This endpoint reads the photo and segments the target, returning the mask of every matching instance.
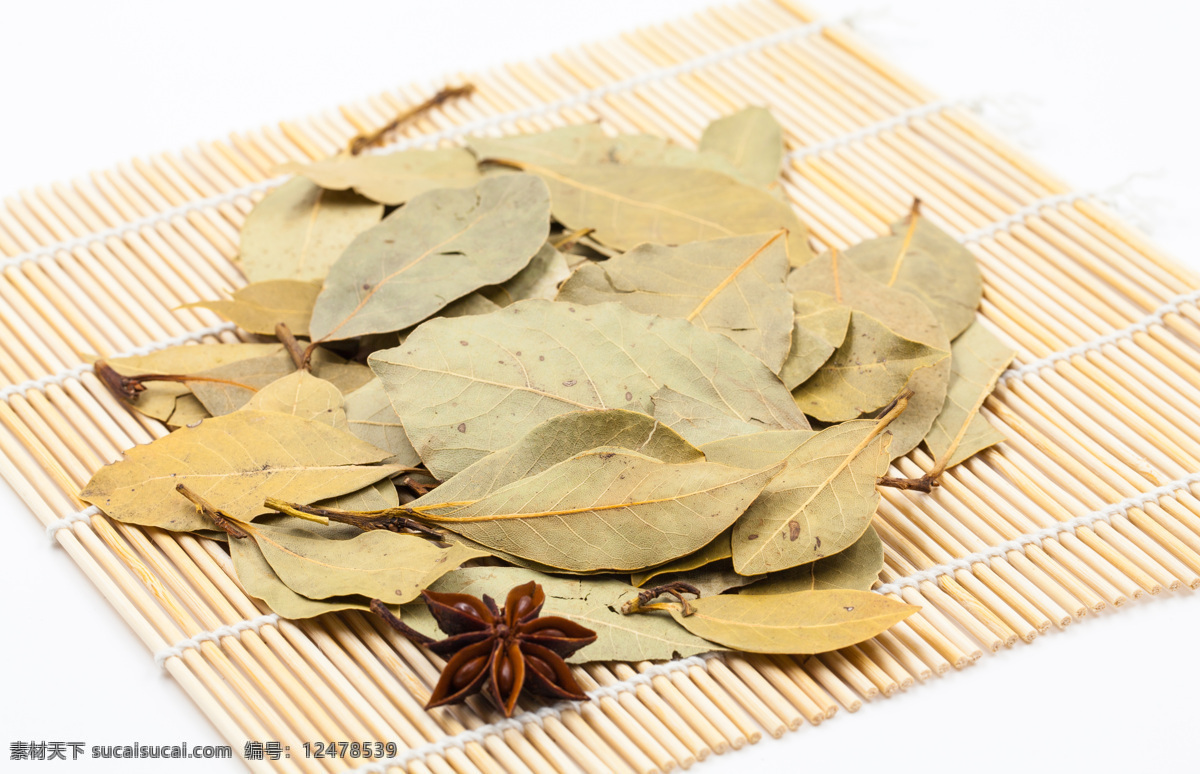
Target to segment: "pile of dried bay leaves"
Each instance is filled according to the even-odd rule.
[[[880,482],[928,491],[942,471],[1001,439],[978,412],[1013,353],[975,320],[982,280],[974,256],[912,209],[885,237],[814,256],[804,226],[782,196],[782,129],[765,109],[751,108],[712,123],[695,151],[649,135],[611,136],[592,124],[529,135],[473,138],[463,147],[343,156],[288,168],[296,176],[266,196],[246,218],[239,261],[250,283],[227,298],[199,303],[259,337],[250,342],[189,345],[98,364],[98,373],[138,411],[175,429],[98,472],[82,495],[114,519],[227,540],[238,579],[248,592],[285,617],[301,618],[382,600],[413,629],[437,636],[420,590],[503,596],[509,588],[534,579],[546,589],[546,613],[573,619],[599,634],[573,661],[663,659],[722,648],[771,653],[815,653],[871,638],[916,609],[869,591],[882,566],[882,546],[871,526]],[[938,465],[923,480],[886,479],[889,462],[924,442]]]

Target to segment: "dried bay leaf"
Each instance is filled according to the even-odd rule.
[[[784,471],[769,484],[763,493],[738,521],[734,528],[732,542],[734,566],[742,575],[755,575],[804,564],[841,551],[858,539],[867,529],[879,500],[875,481],[887,471],[891,458],[888,453],[889,436],[881,432],[885,421],[853,420],[822,430],[800,446],[788,457]]]
[[[443,481],[490,452],[511,444],[539,423],[555,415],[583,409],[624,408],[650,414],[653,410],[652,397],[663,385],[717,407],[734,418],[761,425],[765,429],[802,429],[808,426],[791,396],[767,367],[724,337],[701,330],[684,321],[641,315],[615,303],[588,306],[533,300],[516,303],[494,314],[427,322],[414,331],[401,347],[374,353],[368,362],[382,380],[413,444],[432,474]]]
[[[708,170],[724,174],[741,182],[747,182],[730,159],[719,153],[706,150],[697,151],[679,146],[668,139],[655,135],[638,134],[634,135],[620,135],[614,138],[607,160],[612,163],[630,165],[684,167]]]
[[[827,294],[809,291],[794,294],[794,312],[791,348],[782,367],[778,372],[781,380],[789,389],[794,389],[813,375],[833,354],[844,342],[850,319],[851,310]]]
[[[397,604],[410,601],[437,578],[468,560],[485,554],[458,545],[442,548],[424,538],[382,530],[371,530],[346,540],[334,540],[297,522],[286,524],[257,524],[247,527],[271,567],[282,581],[295,592],[311,599],[323,599],[336,596],[357,595]]]
[[[519,162],[518,166],[543,178],[551,190],[552,215],[569,229],[593,228],[592,236],[602,243],[626,251],[644,242],[676,244],[785,229],[789,233],[787,245],[790,264],[797,267],[811,260],[807,230],[789,206],[764,191],[739,182],[726,175],[708,170],[665,166],[581,165],[543,166]]]
[[[543,132],[496,137],[476,136],[469,137],[466,142],[468,148],[480,162],[501,160],[546,165],[600,164],[608,160],[613,141],[597,123],[587,123],[562,127]]]
[[[771,466],[786,459],[804,443],[816,435],[817,431],[809,430],[792,430],[788,431],[769,431],[723,439],[703,444],[699,447],[709,461],[736,467],[759,469]]]
[[[663,573],[656,577],[655,584],[685,583],[697,589],[701,596],[708,597],[722,594],[754,584],[763,576],[745,576],[735,571],[731,559],[722,559],[694,569],[676,572]]]
[[[393,482],[387,478],[376,483],[353,492],[313,503],[316,507],[321,507],[353,511],[370,511],[381,510],[399,506],[399,499],[397,489]]]
[[[845,339],[826,363],[819,367],[811,377],[792,391],[797,404],[805,414],[824,422],[841,422],[881,408],[902,391],[917,370],[945,361],[948,353],[898,336],[880,321],[859,311],[853,311]]]
[[[632,571],[660,564],[699,549],[731,524],[744,511],[780,468],[752,471],[700,462],[672,464],[616,447],[602,447],[576,455],[541,472],[508,485],[474,501],[448,503],[439,488],[410,504],[424,519],[491,548],[570,571],[614,570]]]
[[[950,343],[945,331],[931,311],[914,295],[876,282],[835,251],[824,254],[805,267],[795,270],[789,275],[788,286],[793,292],[815,291],[827,294],[854,311],[860,311],[879,321],[900,337],[949,353]],[[948,356],[934,364],[915,370],[907,385],[914,393],[905,412],[890,425],[889,430],[893,437],[891,448],[893,459],[915,448],[929,431],[944,402],[950,373],[950,360]]]
[[[425,192],[437,189],[468,188],[478,183],[480,179],[474,156],[464,148],[443,148],[434,150],[412,149],[392,153],[350,156],[342,155],[307,164],[292,162],[279,166],[278,171],[302,175],[326,190],[344,191],[350,189],[373,201],[388,205],[399,205]]]
[[[335,428],[348,429],[343,396],[336,386],[305,371],[295,371],[266,385],[251,397],[242,408],[249,410],[276,411],[321,422]]]
[[[510,484],[540,473],[559,463],[595,448],[608,447],[627,449],[664,462],[678,464],[704,461],[703,453],[676,433],[645,414],[618,409],[573,412],[555,416],[539,424],[513,444],[484,457],[441,485],[436,495],[442,502],[478,499]]]
[[[420,458],[409,441],[399,417],[395,412],[380,380],[376,378],[364,386],[345,396],[344,406],[349,430],[361,439],[378,448],[388,451],[391,455],[389,462],[407,467],[415,467],[421,464]]]
[[[952,362],[950,382],[945,404],[925,440],[937,464],[938,472],[961,462],[986,448],[1004,440],[1004,436],[979,414],[982,404],[992,392],[999,377],[1008,366],[1016,353],[981,324],[976,320],[952,344]]]
[[[331,271],[315,305],[310,330],[315,341],[335,340],[405,329],[429,317],[454,300],[480,288],[508,280],[525,267],[544,244],[549,230],[549,191],[535,176],[508,175],[484,180],[472,189],[436,190],[417,196],[350,244]]]
[[[230,553],[238,580],[249,595],[263,601],[272,611],[285,618],[295,620],[309,618],[329,612],[345,610],[369,610],[369,599],[362,597],[345,597],[320,600],[313,600],[298,594],[283,583],[267,561],[255,540],[248,538],[229,540]]]
[[[246,521],[266,511],[262,501],[269,496],[292,502],[309,503],[358,490],[399,472],[397,466],[375,465],[388,454],[328,425],[276,412],[240,411],[203,421],[195,428],[182,428],[150,443],[130,449],[122,459],[99,470],[79,496],[118,520],[178,531],[209,529],[213,525],[174,489],[180,482],[238,520]]]
[[[479,292],[500,307],[507,306],[518,301],[530,299],[553,300],[557,294],[559,287],[571,274],[571,270],[564,256],[548,241],[530,261],[528,265],[510,279],[500,284],[482,288]]]
[[[748,107],[740,111],[714,121],[704,130],[699,143],[700,150],[720,154],[729,160],[739,172],[742,178],[755,185],[767,186],[776,181],[781,173],[784,155],[783,128],[767,109],[759,107]]]
[[[216,367],[243,360],[275,354],[283,351],[282,345],[274,343],[225,343],[179,345],[145,355],[117,358],[105,362],[121,376],[197,374]],[[148,382],[132,406],[140,413],[166,422],[176,410],[176,399],[192,392],[185,383]],[[195,407],[185,403],[183,408],[188,418],[194,421]],[[190,424],[182,421],[176,424]]]
[[[479,597],[486,594],[500,601],[513,586],[533,580],[541,585],[546,595],[544,614],[568,618],[596,632],[597,640],[567,659],[571,664],[591,661],[622,661],[631,662],[680,658],[717,649],[712,643],[694,636],[664,616],[624,616],[619,611],[621,605],[638,590],[618,580],[564,578],[509,567],[473,567],[457,569],[434,582],[429,590],[441,593],[464,593]],[[403,607],[403,620],[418,631],[432,637],[444,637],[423,603],[415,602]]]
[[[724,531],[703,547],[692,553],[653,568],[631,574],[631,581],[635,586],[642,587],[652,580],[664,575],[688,572],[725,559],[732,558],[731,538],[732,528]]]
[[[243,272],[251,282],[280,279],[321,280],[340,255],[358,235],[378,223],[383,213],[383,206],[351,192],[326,191],[305,178],[294,178],[266,195],[248,215],[242,229],[239,256]]]
[[[892,226],[892,235],[865,241],[845,250],[844,259],[880,283],[915,295],[932,311],[950,339],[954,339],[973,322],[982,296],[982,276],[975,256],[953,237],[940,230],[927,219],[920,216],[915,205],[908,218]]]
[[[742,594],[781,594],[809,590],[852,589],[868,591],[875,583],[884,564],[883,544],[874,528],[869,526],[862,536],[847,548],[835,554],[810,563],[773,573],[741,591]]]
[[[652,395],[654,417],[692,443],[702,444],[726,438],[758,433],[763,425],[729,416],[711,404],[677,392],[664,386]]]
[[[869,591],[847,590],[821,590],[769,595],[726,595],[706,597],[690,601],[695,613],[684,617],[679,605],[665,605],[677,623],[700,637],[736,650],[759,653],[790,654],[812,654],[832,651],[867,640],[918,611],[918,607],[901,603]]]
[[[274,335],[277,325],[284,322],[295,336],[307,336],[309,322],[320,285],[314,282],[288,279],[279,279],[252,283],[233,292],[231,300],[202,301],[184,305],[180,308],[200,307],[208,309],[233,322],[248,332],[266,335]]]
[[[172,428],[190,426],[211,416],[211,415],[194,395],[187,393],[175,398],[175,408],[165,423]]]
[[[295,365],[290,355],[281,349],[270,355],[238,361],[204,371],[192,375],[217,381],[190,381],[186,383],[192,392],[210,414],[217,416],[228,414],[245,406],[260,389],[296,371]]]
[[[789,269],[784,231],[695,242],[675,247],[646,243],[603,263],[582,266],[569,278],[558,294],[558,300],[590,304],[614,301],[646,314],[683,318],[704,329],[723,334],[759,358],[774,372],[778,372],[789,352],[793,323],[792,298],[784,283]]]

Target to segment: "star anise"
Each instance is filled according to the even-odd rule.
[[[554,616],[538,617],[546,598],[540,585],[533,581],[511,589],[501,609],[487,594],[480,599],[467,594],[423,592],[428,607],[441,629],[451,636],[428,644],[430,649],[448,661],[427,705],[426,709],[458,702],[477,692],[488,694],[507,717],[511,716],[519,696],[524,691],[551,699],[586,699],[585,695],[573,677],[564,659],[596,639],[596,632],[565,618]]]

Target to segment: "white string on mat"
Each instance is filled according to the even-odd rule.
[[[155,341],[140,347],[116,354],[114,358],[132,357],[146,355],[160,350],[236,330],[236,324],[227,322],[211,326],[167,339]],[[82,364],[47,376],[29,380],[0,389],[0,400],[6,401],[16,395],[23,395],[30,390],[35,389],[41,390],[53,384],[61,384],[69,379],[77,379],[83,374],[94,370],[93,364]]]
[[[46,535],[52,542],[58,530],[69,528],[74,524],[83,521],[89,521],[91,517],[102,512],[98,507],[93,505],[83,509],[75,513],[50,523],[46,528]]]
[[[509,122],[530,119],[572,108],[657,81],[684,75],[723,61],[787,42],[793,39],[818,34],[837,21],[810,23],[787,28],[768,35],[752,39],[738,45],[673,65],[646,71],[638,75],[552,101],[510,111],[427,134],[397,140],[371,152],[394,151],[429,145],[496,128]],[[257,192],[266,191],[287,181],[291,176],[281,176],[251,184],[82,237],[58,242],[7,258],[0,259],[0,270],[26,262],[52,256],[60,250],[69,250],[160,223],[202,209],[220,206]]]
[[[219,627],[213,630],[202,632],[190,638],[184,639],[172,646],[156,652],[154,656],[155,663],[161,668],[168,658],[182,656],[188,649],[199,649],[204,642],[210,642],[219,643],[220,639],[229,636],[237,637],[241,633],[247,631],[258,631],[263,627],[269,625],[276,625],[282,617],[275,613],[271,613],[256,618],[237,622],[233,624]]]
[[[517,716],[456,734],[405,752],[394,757],[381,759],[348,771],[343,774],[383,774],[392,767],[402,767],[430,756],[444,753],[452,748],[464,749],[467,744],[485,742],[489,737],[510,730],[521,732],[526,724],[543,725],[548,718],[559,718],[564,711],[576,708],[582,702],[564,701],[537,710],[523,713]],[[586,692],[590,703],[597,703],[604,698],[615,698],[642,685],[650,685],[653,678],[696,667],[706,668],[708,660],[722,656],[714,652],[654,665],[638,675],[616,683]]]
[[[51,257],[59,251],[69,251],[111,238],[120,238],[127,234],[168,221],[177,217],[184,217],[193,212],[209,207],[216,207],[257,192],[264,192],[287,181],[285,176],[247,185],[225,193],[194,201],[135,220],[79,237],[54,243],[40,248],[0,260],[0,271],[26,262]]]
[[[1113,518],[1124,515],[1133,508],[1138,508],[1189,487],[1200,482],[1200,473],[1193,473],[1151,490],[1109,505],[1099,510],[1058,523],[1053,526],[1027,533],[984,550],[931,567],[875,588],[876,593],[898,593],[902,587],[918,587],[922,582],[931,581],[959,570],[971,570],[972,565],[1018,550],[1024,553],[1029,545],[1038,544],[1067,532],[1090,526],[1099,522],[1110,522]]]
[[[909,109],[886,119],[820,143],[795,149],[786,154],[787,160],[796,160],[822,154],[861,140],[876,136],[905,125],[917,119],[955,107],[975,108],[982,100],[943,99]]]
[[[1121,341],[1131,339],[1135,334],[1148,332],[1151,325],[1163,325],[1166,315],[1179,312],[1184,305],[1200,303],[1200,290],[1176,296],[1145,317],[1127,327],[1054,353],[1046,357],[1007,371],[1000,376],[999,383],[1005,383],[1014,379],[1022,379],[1056,363],[1069,360],[1078,355],[1085,355],[1089,352],[1101,350],[1105,346],[1117,344]]]

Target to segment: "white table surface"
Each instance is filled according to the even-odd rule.
[[[242,2],[168,3],[130,0],[120,3],[0,3],[0,193],[104,168],[146,150],[164,150],[332,105],[409,80],[542,54],[706,5],[688,0],[576,2]],[[776,771],[1154,771],[1195,770],[1194,697],[1200,685],[1200,661],[1191,660],[1200,631],[1200,602],[1186,591],[1088,619],[893,698],[867,705],[859,713],[703,763],[701,772]],[[1135,173],[1159,172],[1159,178],[1137,181],[1136,191],[1157,199],[1148,209],[1158,241],[1182,260],[1200,269],[1193,214],[1200,211],[1196,77],[1200,72],[1197,6],[1176,1],[1007,0],[987,4],[961,0],[906,0],[868,24],[878,47],[943,96],[1022,95],[1038,101],[1025,109],[1033,155],[1080,189],[1103,189]],[[48,544],[37,521],[7,487],[0,486],[0,511],[7,543],[0,581],[6,593],[0,720],[0,771],[240,772],[238,762],[10,762],[8,746],[13,741],[81,741],[87,744],[222,744],[219,735],[60,548]],[[819,10],[834,17],[861,7],[851,0],[825,0]]]

